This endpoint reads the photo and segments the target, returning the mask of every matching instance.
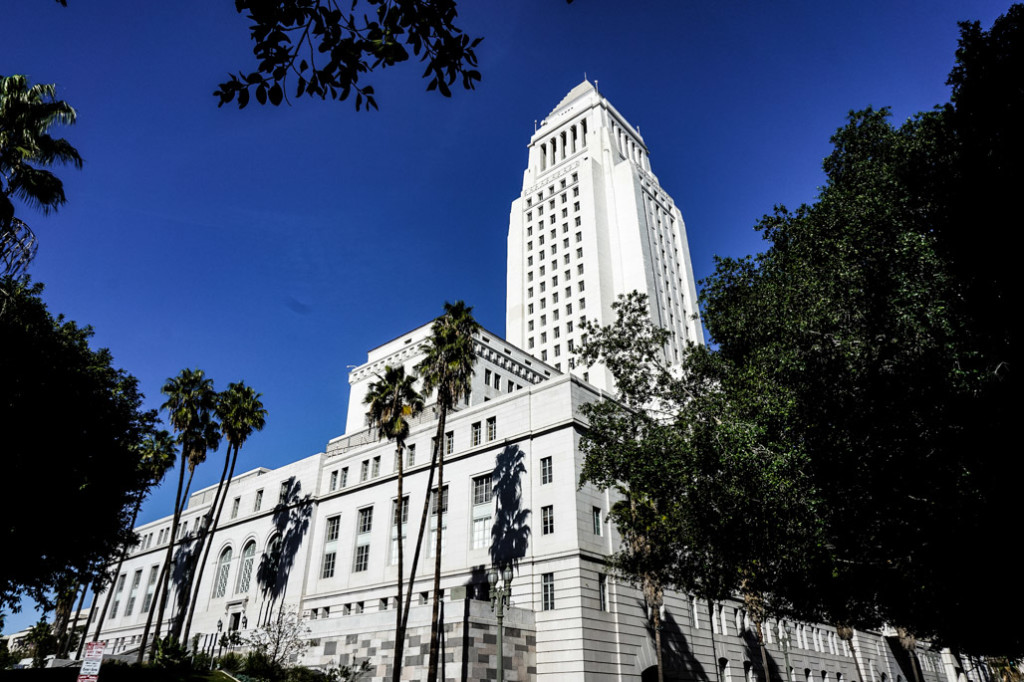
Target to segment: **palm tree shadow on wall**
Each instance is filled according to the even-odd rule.
[[[264,604],[258,620],[261,625],[270,622],[273,610],[279,601],[282,609],[288,579],[305,536],[308,531],[312,509],[311,495],[300,496],[302,484],[292,476],[287,482],[287,493],[276,506],[272,519],[275,531],[262,556],[256,572],[256,578],[262,592]]]
[[[171,580],[175,590],[175,600],[173,606],[173,613],[170,617],[168,622],[170,630],[180,632],[180,626],[184,616],[189,595],[188,590],[183,589],[190,574],[194,571],[198,547],[194,536],[190,534],[175,551],[171,574]]]
[[[525,455],[518,445],[507,445],[497,456],[492,480],[493,484],[492,491],[495,503],[495,514],[491,534],[490,555],[493,567],[511,566],[516,567],[525,555],[531,531],[528,521],[531,511],[522,507],[522,478],[527,472],[524,462]]]

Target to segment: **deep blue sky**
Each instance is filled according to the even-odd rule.
[[[246,22],[227,0],[182,2],[70,1],[68,9],[44,0],[7,2],[0,21],[0,74],[26,73],[33,82],[57,83],[59,96],[78,109],[78,124],[60,131],[86,159],[83,170],[62,169],[69,203],[51,217],[21,211],[41,241],[31,275],[45,284],[50,310],[95,327],[95,345],[111,348],[117,364],[137,376],[152,408],[159,406],[161,384],[184,367],[201,367],[222,387],[241,378],[264,394],[269,424],[242,449],[240,468],[274,467],[318,452],[345,427],[348,366],[364,363],[367,350],[437,316],[446,300],[466,299],[487,329],[504,332],[505,244],[510,202],[519,194],[533,122],[543,118],[585,73],[646,138],[654,171],[683,212],[696,276],[710,274],[714,255],[746,255],[762,248],[753,224],[776,204],[796,205],[814,198],[831,135],[852,108],[891,106],[897,121],[949,99],[945,78],[953,63],[960,19],[980,20],[986,27],[1010,5],[1007,1],[731,1],[626,3],[601,0],[508,0],[500,2],[462,1],[460,25],[471,35],[486,37],[478,49],[483,80],[475,92],[457,91],[450,100],[426,91],[416,62],[371,75],[381,111],[356,114],[352,103],[297,101],[291,106],[218,109],[211,93],[227,72],[253,66]],[[171,512],[173,481],[154,493],[140,520],[151,521]],[[198,485],[214,483],[221,467],[211,462],[197,472]],[[13,632],[37,616],[29,612],[8,619],[6,631]],[[9,482],[7,494],[33,490],[40,482]]]

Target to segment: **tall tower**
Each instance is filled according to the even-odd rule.
[[[606,369],[576,366],[573,356],[582,341],[580,322],[584,317],[605,326],[616,319],[611,307],[620,295],[636,290],[648,294],[652,321],[673,333],[666,353],[670,362],[677,362],[687,341],[704,342],[685,228],[680,211],[650,169],[649,152],[641,136],[588,80],[573,88],[542,122],[529,142],[529,159],[520,196],[512,203],[508,236],[506,332],[508,340],[559,369],[583,376],[597,387],[612,390],[612,380]]]

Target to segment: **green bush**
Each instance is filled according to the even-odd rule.
[[[230,652],[218,659],[219,667],[229,673],[237,672],[241,670],[245,661],[242,656],[234,652]]]
[[[268,682],[279,682],[284,679],[284,670],[282,666],[263,652],[254,651],[248,653],[246,657],[242,672],[253,678],[264,680]]]

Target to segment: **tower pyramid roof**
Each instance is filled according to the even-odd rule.
[[[591,92],[597,92],[593,85],[589,80],[585,80],[573,88],[565,96],[548,115],[549,117],[567,106],[577,99]]]

